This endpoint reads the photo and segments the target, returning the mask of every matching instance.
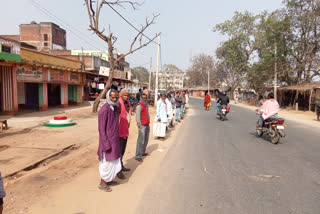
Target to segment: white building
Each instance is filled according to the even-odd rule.
[[[163,71],[159,72],[159,89],[172,90],[182,89],[184,87],[184,83],[185,73],[183,72],[174,71],[166,70],[167,71]]]

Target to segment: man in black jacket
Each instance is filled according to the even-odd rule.
[[[226,105],[226,106],[228,105],[230,101],[228,95],[227,97],[226,92],[222,92],[222,93],[218,99],[217,102],[218,103],[217,108],[218,106],[217,110],[217,114],[220,114],[220,108],[222,105]]]

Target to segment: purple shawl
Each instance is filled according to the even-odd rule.
[[[98,151],[99,161],[100,159],[101,161],[103,152],[105,152],[105,155],[106,161],[110,161],[115,160],[121,157],[121,154],[119,138],[119,110],[118,106],[114,106],[114,111],[109,107],[111,106],[107,103],[101,107],[98,118],[99,140],[99,146]]]

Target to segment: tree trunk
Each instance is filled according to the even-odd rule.
[[[106,84],[105,87],[98,97],[96,99],[94,102],[92,110],[92,112],[97,112],[99,106],[100,100],[100,99],[105,97],[109,89],[110,89],[113,78],[114,73],[115,61],[114,57],[113,56],[113,45],[111,40],[109,40],[107,41],[108,45],[108,51],[110,67],[109,76]]]

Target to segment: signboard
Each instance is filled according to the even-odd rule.
[[[123,71],[121,73],[121,79],[127,79],[126,76],[127,78],[127,73]]]
[[[49,81],[56,82],[64,82],[64,72],[62,71],[56,71],[50,70],[49,73]]]
[[[109,75],[110,69],[106,67],[100,66],[99,75],[108,77]]]
[[[75,83],[79,83],[80,81],[80,77],[79,73],[74,72],[70,72],[69,79],[69,81]]]
[[[20,66],[18,67],[17,68],[17,81],[26,81],[37,82],[41,82],[43,79],[43,73],[41,69],[34,69],[30,66]]]

